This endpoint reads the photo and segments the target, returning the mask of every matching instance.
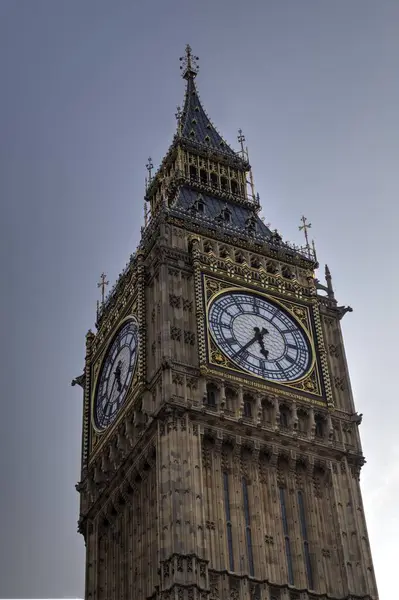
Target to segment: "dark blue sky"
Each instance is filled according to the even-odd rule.
[[[399,455],[396,377],[398,367],[397,266],[399,119],[399,0],[246,0],[159,1],[145,3],[125,0],[0,0],[0,156],[1,248],[2,417],[0,421],[1,471],[0,598],[83,596],[84,544],[76,532],[78,501],[74,486],[79,477],[82,394],[69,383],[83,368],[85,332],[94,323],[98,276],[104,269],[113,282],[140,240],[146,157],[158,164],[174,135],[176,106],[184,100],[178,59],[188,41],[200,58],[199,91],[207,112],[229,143],[236,146],[237,128],[244,129],[264,216],[290,241],[303,242],[297,228],[302,213],[309,217],[321,264],[329,263],[339,302],[354,306],[354,312],[344,318],[343,326],[357,409],[364,414],[362,435],[367,464],[361,477],[381,600],[389,600],[395,581],[398,534]]]

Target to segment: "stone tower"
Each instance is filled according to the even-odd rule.
[[[336,303],[328,268],[324,286],[315,277],[316,257],[308,242],[303,249],[285,243],[276,231],[272,232],[259,217],[260,201],[253,188],[251,169],[240,132],[241,152],[234,151],[221,137],[202,107],[196,87],[197,62],[188,46],[181,66],[186,85],[184,108],[177,113],[177,132],[155,176],[150,161],[145,200],[148,207],[140,243],[97,315],[96,333],[87,333],[85,373],[74,381],[84,389],[81,481],[76,485],[81,497],[79,527],[86,544],[86,600],[255,600],[378,599],[359,483],[360,470],[364,462],[358,430],[361,418],[355,411],[339,321],[349,309]]]

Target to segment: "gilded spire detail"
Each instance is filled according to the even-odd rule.
[[[109,285],[109,281],[106,280],[106,274],[103,272],[100,277],[100,282],[97,283],[97,287],[100,288],[101,288],[101,299],[102,305],[104,305],[105,299],[105,290],[108,285]]]
[[[305,247],[309,256],[310,256],[310,250],[311,250],[309,242],[308,234],[308,230],[312,227],[311,223],[307,223],[307,219],[304,215],[301,218],[302,225],[298,227],[300,231],[303,230],[304,232],[305,239],[306,245]]]
[[[148,172],[148,185],[150,185],[152,180],[152,170],[154,166],[152,162],[152,160],[150,156],[148,159],[148,163],[146,164],[146,168]]]
[[[199,57],[192,54],[191,46],[187,43],[184,56],[180,58],[182,74],[183,78],[187,80],[195,78],[197,74],[199,69],[198,64]]]

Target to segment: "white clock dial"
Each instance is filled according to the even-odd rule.
[[[210,333],[220,350],[240,368],[257,376],[276,382],[291,382],[303,377],[310,368],[312,356],[309,340],[299,324],[290,314],[277,305],[259,295],[240,291],[230,291],[219,295],[210,305],[208,313]]]
[[[137,361],[138,343],[138,328],[135,320],[131,319],[124,324],[116,335],[106,354],[101,370],[98,381],[94,405],[94,422],[97,429],[104,430],[113,422],[124,403],[132,380]]]

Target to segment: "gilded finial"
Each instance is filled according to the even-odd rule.
[[[199,59],[199,57],[192,54],[191,46],[187,43],[185,51],[185,56],[180,57],[181,64],[180,68],[183,72],[183,78],[188,80],[195,78],[198,72],[198,66],[197,62]]]
[[[104,304],[105,300],[105,290],[108,285],[109,285],[109,281],[106,281],[106,276],[104,272],[103,272],[100,277],[100,282],[97,283],[97,287],[100,288],[101,288],[101,301],[102,305]]]
[[[302,225],[299,226],[299,231],[303,230],[304,231],[306,246],[305,246],[308,254],[310,257],[310,248],[308,236],[308,229],[310,229],[312,225],[310,225],[312,224],[307,222],[307,218],[303,216],[301,218]]]
[[[151,183],[152,177],[152,170],[154,166],[152,162],[152,160],[150,156],[148,159],[148,163],[146,164],[146,168],[148,172],[148,185],[152,184]]]
[[[244,159],[245,157],[245,151],[244,147],[245,137],[241,128],[238,130],[238,134],[237,139],[240,144],[241,148],[241,154]]]

